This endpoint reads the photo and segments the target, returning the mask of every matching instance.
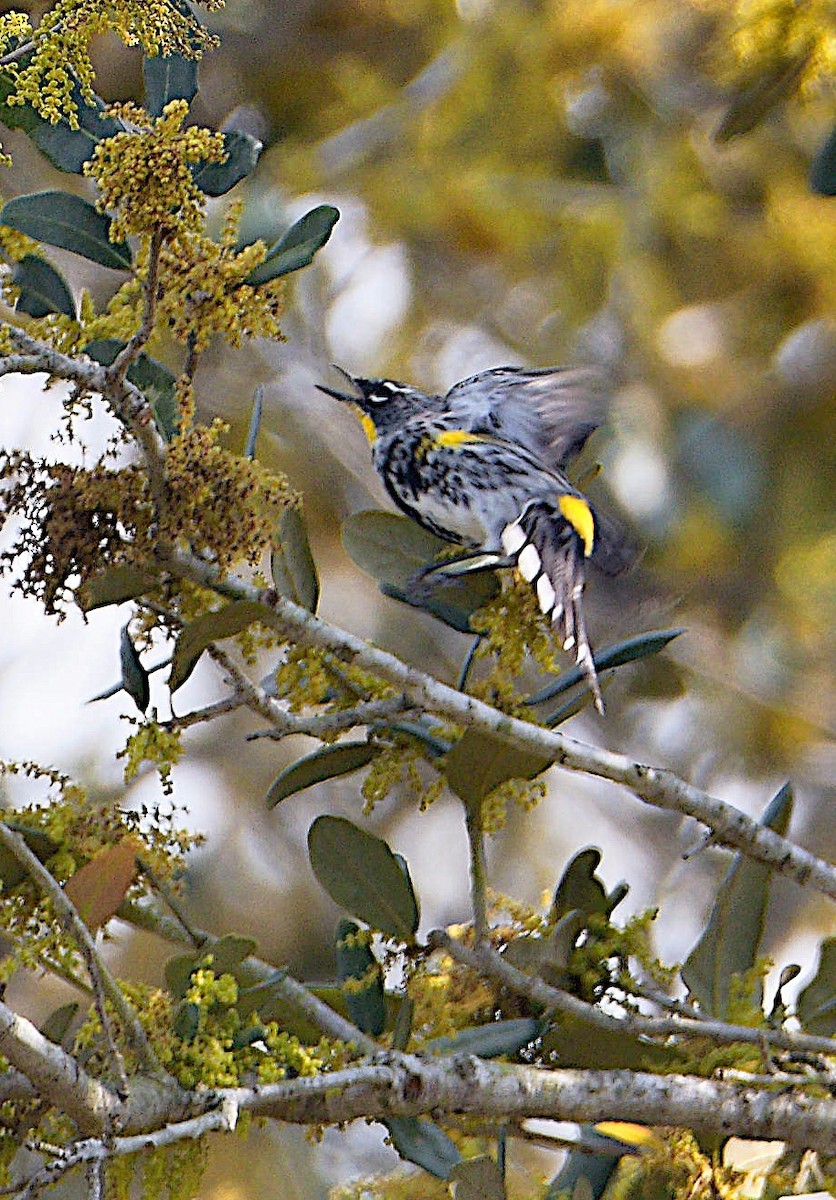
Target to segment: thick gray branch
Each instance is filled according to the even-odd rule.
[[[0,1051],[9,1061],[34,1087],[37,1093],[64,1111],[84,1134],[102,1133],[119,1104],[118,1098],[106,1087],[86,1073],[62,1048],[43,1036],[33,1024],[0,1001]],[[28,1089],[22,1086],[12,1091],[17,1096]]]
[[[235,1093],[241,1109],[295,1123],[333,1123],[365,1117],[408,1116],[432,1113],[442,1120],[445,1113],[466,1113],[503,1121],[537,1117],[593,1123],[607,1119],[692,1128],[697,1132],[784,1141],[798,1149],[811,1148],[827,1154],[836,1153],[836,1101],[816,1099],[800,1092],[778,1094],[684,1075],[659,1076],[631,1071],[546,1070],[534,1067],[489,1062],[471,1057],[439,1058],[387,1055],[379,1062],[309,1079],[300,1079]]]

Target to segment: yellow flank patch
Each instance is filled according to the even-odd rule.
[[[480,442],[485,440],[481,435],[473,433],[469,431],[455,429],[443,431],[436,435],[434,439],[436,445],[443,447],[456,447],[467,444]]]
[[[373,420],[369,415],[358,410],[358,415],[368,441],[370,445],[374,445],[377,439],[377,431]]]
[[[592,552],[595,534],[594,518],[587,502],[578,496],[568,495],[560,495],[559,502],[560,510],[565,519],[574,529],[583,542],[585,558],[589,556]]]

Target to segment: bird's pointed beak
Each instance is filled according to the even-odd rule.
[[[314,385],[323,393],[342,402],[356,403],[362,396],[362,392],[351,375],[342,368],[332,363],[333,368],[343,376],[346,381],[350,384],[353,390],[352,392],[342,392],[323,385]]]

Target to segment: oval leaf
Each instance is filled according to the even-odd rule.
[[[363,936],[360,927],[353,921],[341,920],[338,925],[336,947],[337,976],[343,986],[344,998],[350,1018],[359,1029],[373,1037],[379,1036],[384,1031],[386,1016],[386,1005],[381,967]]]
[[[599,675],[606,670],[611,669],[658,654],[673,640],[685,632],[683,629],[671,629],[646,633],[598,651],[594,655],[595,667]],[[585,681],[586,676],[576,668],[561,673],[560,677],[526,700],[526,705],[533,706],[543,703]]]
[[[236,635],[264,615],[260,604],[244,600],[234,602],[221,609],[205,613],[183,628],[178,636],[172,657],[172,665],[168,683],[171,691],[175,691],[188,679],[201,655],[209,644]]]
[[[814,193],[825,196],[836,196],[836,125],[833,130],[814,156],[810,172],[810,187]]]
[[[431,1053],[447,1055],[458,1054],[475,1055],[487,1059],[505,1055],[514,1055],[539,1036],[543,1028],[542,1023],[535,1018],[516,1018],[493,1022],[463,1030],[451,1036],[434,1039],[426,1043],[425,1050]]]
[[[502,1170],[493,1159],[486,1155],[458,1162],[450,1171],[449,1178],[451,1184],[455,1184],[455,1200],[508,1200]]]
[[[141,353],[128,370],[127,379],[143,392],[150,405],[157,429],[166,442],[170,442],[179,430],[180,415],[176,397],[176,378],[173,372],[162,363]],[[126,344],[118,339],[97,339],[87,344],[84,349],[85,354],[106,366],[110,365]]]
[[[531,780],[547,769],[553,761],[553,757],[520,750],[497,737],[469,728],[440,764],[450,787],[457,796],[468,804],[478,803],[501,783],[514,778]]]
[[[279,594],[312,612],[316,612],[319,596],[319,580],[303,519],[298,509],[289,506],[281,515],[277,532],[277,546],[272,550],[270,562],[273,581]]]
[[[377,580],[384,594],[430,613],[461,632],[471,632],[470,616],[497,594],[499,586],[495,576],[491,571],[447,581],[439,578],[437,590],[420,596],[410,594],[409,587],[417,572],[434,562],[438,556],[449,544],[405,517],[380,511],[368,510],[353,515],[343,524],[341,536],[345,550],[357,565]]]
[[[175,99],[184,99],[190,103],[198,89],[198,62],[178,54],[144,57],[142,67],[145,92],[145,109],[153,117],[160,117],[166,104]]]
[[[92,930],[102,927],[116,912],[133,880],[137,868],[136,857],[141,848],[140,840],[128,835],[116,844],[100,850],[68,880],[65,886],[65,892],[72,901],[85,924]]]
[[[33,829],[14,821],[5,821],[7,827],[21,835],[29,848],[41,862],[47,861],[60,847],[46,834],[37,829]],[[0,849],[0,882],[3,890],[15,887],[26,877],[26,870],[13,853],[4,844]]]
[[[595,847],[589,847],[575,854],[565,869],[556,887],[548,919],[554,923],[573,911],[581,912],[588,916],[595,914],[609,915],[609,899],[604,885],[595,872],[601,861],[601,851]]]
[[[815,977],[799,994],[796,1007],[796,1014],[804,1030],[809,1033],[821,1036],[832,1037],[836,1036],[836,937],[832,937],[821,943],[818,967]]]
[[[762,935],[768,900],[771,871],[769,867],[738,853],[720,888],[706,927],[682,968],[681,975],[689,990],[707,1013],[720,1019],[727,1018],[732,977],[753,967]],[[785,833],[790,820],[793,804],[792,791],[788,783],[776,795],[765,810],[761,823],[781,834]],[[762,1001],[762,995],[755,994],[750,998],[758,1006]]]
[[[419,924],[419,913],[412,885],[405,879],[402,867],[386,842],[362,830],[347,819],[325,815],[315,819],[308,833],[308,848],[312,868],[319,882],[335,902],[376,930],[402,941],[411,942]]]
[[[129,270],[132,265],[131,252],[126,242],[112,243],[109,237],[111,226],[110,218],[96,210],[93,205],[79,197],[63,191],[46,191],[17,197],[9,201],[0,212],[0,222],[39,241],[71,251],[104,266],[119,270]]]
[[[258,385],[255,389],[250,421],[244,449],[243,456],[250,460],[254,460],[256,456],[256,446],[261,424],[263,408],[263,385]]]
[[[11,279],[21,291],[15,306],[16,310],[37,318],[53,313],[61,313],[73,319],[76,315],[75,306],[71,291],[60,273],[47,261],[35,255],[27,254],[16,265]]]
[[[133,566],[124,565],[110,568],[100,574],[88,579],[76,593],[76,599],[83,612],[89,612],[101,607],[117,604],[137,597],[153,589],[157,582],[154,576]]]
[[[412,1117],[390,1117],[383,1122],[389,1133],[392,1144],[402,1158],[416,1164],[437,1178],[448,1179],[451,1171],[461,1160],[461,1154],[454,1142],[442,1129],[431,1121]]]
[[[267,807],[272,808],[291,795],[326,780],[349,774],[367,765],[381,752],[382,747],[368,742],[351,741],[327,745],[294,763],[279,774],[270,787],[267,797]]]
[[[328,240],[340,214],[334,206],[321,205],[309,212],[298,221],[276,242],[268,250],[266,259],[251,272],[245,281],[251,285],[261,284],[309,265],[315,254]]]
[[[7,73],[0,73],[0,120],[10,128],[21,128],[53,165],[64,172],[80,174],[85,164],[90,160],[99,141],[112,136],[124,128],[123,122],[103,116],[104,104],[97,96],[93,106],[86,104],[77,82],[73,86],[70,102],[76,112],[79,128],[73,130],[66,120],[54,124],[41,118],[28,104],[11,106],[5,102],[16,89],[16,83]]]
[[[225,159],[221,162],[203,162],[195,164],[192,171],[194,182],[206,196],[217,197],[225,194],[252,171],[257,164],[263,145],[260,141],[243,131],[233,130],[223,133]]]
[[[68,1051],[71,1047],[73,1039],[70,1035],[71,1026],[80,1008],[80,1004],[76,1002],[70,1002],[61,1006],[52,1012],[39,1027],[42,1034],[51,1041],[63,1046]]]
[[[144,714],[150,701],[150,690],[149,677],[141,662],[135,647],[130,638],[128,624],[121,629],[120,642],[120,655],[122,688],[134,701],[140,712]]]

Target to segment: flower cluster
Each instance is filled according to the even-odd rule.
[[[15,89],[8,99],[9,104],[30,104],[42,118],[54,124],[65,118],[73,129],[78,129],[77,108],[80,100],[92,105],[94,73],[89,52],[92,37],[110,32],[115,33],[127,46],[139,46],[147,56],[179,54],[196,59],[217,41],[200,24],[185,5],[167,0],[57,0],[35,32],[31,54],[5,68],[14,81]],[[10,38],[26,40],[32,35],[31,25],[19,13],[6,16],[0,28],[0,50]],[[221,8],[223,0],[204,0],[208,9]]]

